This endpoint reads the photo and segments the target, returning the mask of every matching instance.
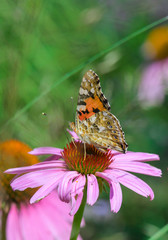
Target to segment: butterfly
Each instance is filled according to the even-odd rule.
[[[100,85],[100,81],[98,75],[92,70],[88,70],[83,77],[80,88],[79,93],[76,114],[76,118],[75,122],[70,123],[70,126],[73,131],[75,131],[81,141],[85,143],[92,144],[97,148],[103,151],[108,151],[108,149],[115,150],[121,152],[126,153],[128,145],[125,141],[125,136],[123,132],[119,121],[110,111],[110,105],[103,93]]]

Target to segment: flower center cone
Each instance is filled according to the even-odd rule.
[[[81,142],[72,142],[63,150],[62,155],[67,165],[69,170],[71,170],[76,171],[85,175],[90,174],[94,174],[97,172],[101,172],[105,170],[110,164],[112,161],[112,154],[111,156],[107,150],[105,153],[105,151],[97,149],[94,145],[85,144]]]

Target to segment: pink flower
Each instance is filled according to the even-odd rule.
[[[19,175],[12,181],[11,185],[14,190],[23,190],[30,187],[33,188],[40,187],[32,197],[29,202],[33,203],[47,196],[52,190],[57,189],[58,195],[61,200],[68,203],[71,202],[72,206],[70,214],[73,215],[77,212],[82,201],[84,188],[87,187],[87,204],[92,205],[97,201],[99,194],[99,184],[103,184],[105,181],[109,184],[110,190],[110,201],[111,211],[115,212],[119,212],[122,202],[122,195],[121,184],[141,195],[145,197],[150,197],[150,201],[154,199],[154,194],[150,186],[140,179],[129,172],[144,174],[159,177],[161,176],[161,170],[144,162],[159,160],[159,156],[155,154],[151,154],[138,152],[128,152],[125,154],[114,151],[109,151],[105,153],[95,148],[94,146],[86,144],[86,153],[84,158],[84,145],[79,141],[73,141],[64,150],[53,148],[44,147],[35,149],[29,153],[36,155],[47,154],[53,154],[49,157],[49,161],[45,161],[28,167],[16,168],[7,170],[6,173],[17,174]]]
[[[138,92],[138,97],[143,106],[147,107],[161,105],[164,100],[165,95],[168,88],[168,58],[163,60],[154,62],[152,63],[147,67],[146,68],[143,73]]]
[[[70,209],[69,205],[62,202],[58,197],[57,193],[54,191],[44,199],[34,204],[24,203],[20,203],[19,208],[16,203],[12,203],[7,217],[6,228],[6,239],[9,240],[24,240],[22,239],[29,240],[35,240],[39,239],[41,240],[52,239],[50,240],[57,239],[69,239],[71,230],[72,218],[68,213]],[[77,239],[81,239],[80,237]]]
[[[153,29],[152,29],[147,38],[142,48],[143,54],[146,59],[151,60],[153,61],[144,69],[141,80],[138,93],[138,98],[142,105],[142,106],[146,107],[155,106],[162,104],[164,100],[168,87],[168,26],[166,25],[164,26],[160,26]]]
[[[69,239],[71,231],[71,227],[73,219],[69,214],[70,208],[70,204],[65,204],[60,200],[56,191],[51,191],[46,198],[36,203],[32,204],[29,203],[30,196],[36,191],[30,189],[23,192],[13,191],[10,186],[11,175],[3,174],[4,170],[10,167],[17,166],[22,166],[36,163],[37,165],[42,163],[37,163],[39,162],[37,157],[27,153],[31,150],[28,146],[21,142],[16,140],[10,140],[0,143],[0,209],[1,222],[0,220],[1,231],[4,238],[2,239],[13,240],[34,240],[41,239],[39,240]],[[49,153],[53,150],[49,148]],[[2,228],[6,225],[6,229]],[[4,221],[6,217],[6,221]]]

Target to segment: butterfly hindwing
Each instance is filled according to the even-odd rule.
[[[97,113],[86,120],[82,121],[80,121],[79,126],[79,131],[83,132],[85,131],[84,139],[81,139],[85,141],[87,135],[87,142],[91,144],[93,144],[99,148],[104,149],[114,149],[121,152],[125,152],[126,147],[127,149],[127,145],[125,142],[125,137],[120,124],[118,120],[114,115],[107,111],[104,111]]]

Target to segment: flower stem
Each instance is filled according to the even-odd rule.
[[[83,198],[80,206],[77,212],[74,216],[72,227],[70,240],[76,240],[79,234],[80,228],[81,223],[84,211],[85,205],[86,205],[87,193],[87,189],[85,186],[84,191]]]
[[[162,228],[157,232],[157,233],[152,236],[149,240],[156,240],[159,239],[157,240],[161,239],[161,237],[165,235],[168,231],[168,224],[167,224]]]
[[[0,237],[1,240],[5,240],[6,238],[6,222],[8,213],[3,209],[2,210],[2,215],[1,230],[1,239]]]

